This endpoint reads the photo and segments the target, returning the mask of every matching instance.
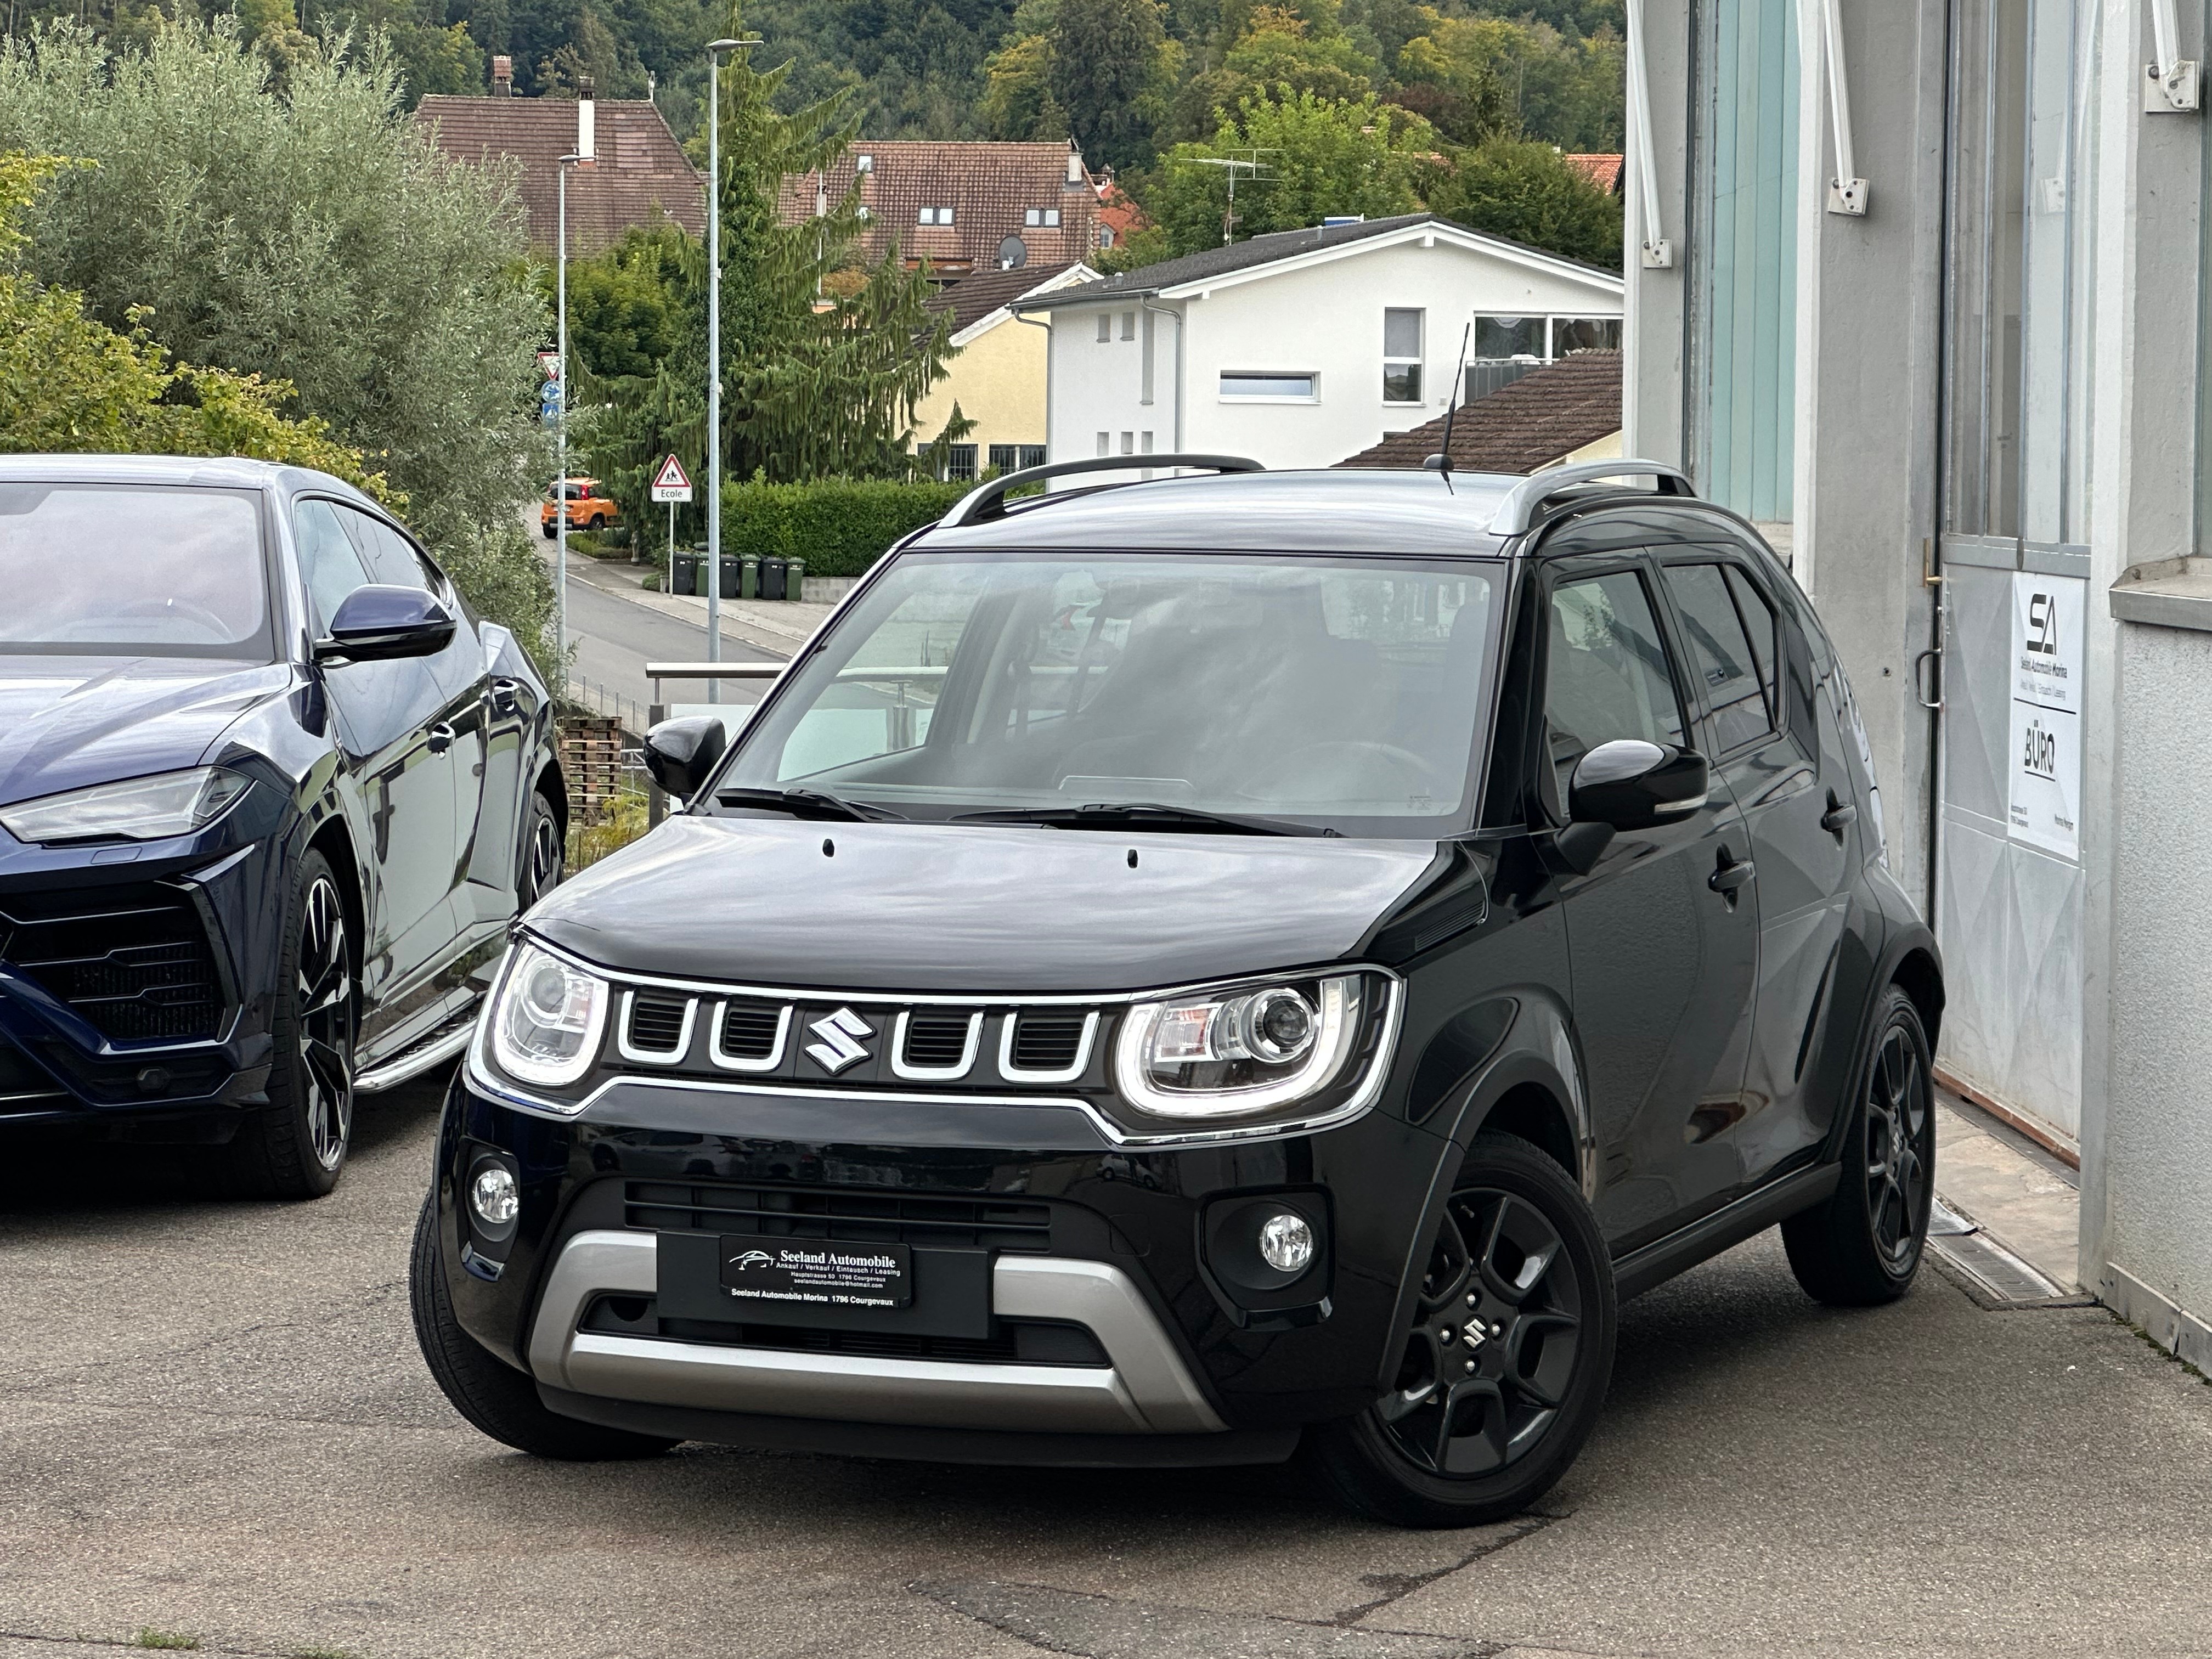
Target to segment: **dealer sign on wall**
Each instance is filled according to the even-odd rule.
[[[2011,639],[2009,832],[2012,837],[2070,859],[2078,859],[2084,628],[2087,580],[2018,571],[2014,575]]]

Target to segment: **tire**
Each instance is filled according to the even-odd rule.
[[[1573,1462],[1596,1420],[1610,1377],[1616,1337],[1616,1297],[1609,1255],[1589,1206],[1565,1171],[1533,1146],[1515,1137],[1485,1132],[1474,1143],[1440,1224],[1404,1344],[1397,1386],[1366,1412],[1310,1431],[1304,1455],[1322,1484],[1349,1507],[1376,1519],[1407,1527],[1457,1528],[1497,1522],[1519,1512],[1549,1490]],[[1459,1324],[1474,1297],[1478,1316],[1474,1326]]]
[[[1917,1007],[1893,984],[1887,989],[1862,1066],[1863,1079],[1845,1138],[1839,1183],[1828,1200],[1783,1223],[1784,1241],[1792,1271],[1802,1288],[1819,1302],[1835,1306],[1870,1306],[1896,1300],[1910,1286],[1923,1258],[1932,1200],[1935,1163],[1932,1061]]]
[[[302,1199],[321,1197],[336,1187],[349,1150],[354,1111],[354,1049],[359,1019],[358,955],[338,878],[321,853],[310,850],[301,861],[287,916],[271,1028],[275,1053],[268,1085],[269,1104],[253,1110],[221,1154],[222,1184],[236,1195]]]
[[[556,813],[544,793],[533,790],[525,817],[517,884],[518,914],[527,910],[541,897],[558,885],[563,878],[565,866],[565,845]]]
[[[569,1462],[621,1461],[657,1456],[678,1442],[593,1425],[553,1413],[542,1404],[532,1379],[494,1357],[464,1330],[455,1317],[438,1249],[436,1203],[434,1193],[419,1213],[410,1258],[410,1299],[417,1341],[434,1379],[459,1413],[486,1436],[538,1457]]]
[[[595,514],[589,519],[586,527],[589,532],[597,533],[603,529],[606,522],[605,516]]]
[[[542,534],[546,540],[555,540],[557,536],[557,526],[550,520],[541,524]]]

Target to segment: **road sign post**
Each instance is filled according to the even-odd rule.
[[[677,455],[670,453],[657,471],[650,489],[653,501],[668,503],[668,565],[667,591],[672,593],[675,588],[675,505],[679,502],[689,503],[692,498],[692,488]],[[719,572],[710,573],[708,580],[718,586]]]

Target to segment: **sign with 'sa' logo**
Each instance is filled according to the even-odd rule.
[[[2016,571],[2013,580],[2010,657],[2008,665],[2010,715],[2008,830],[2013,838],[2069,859],[2078,858],[2086,580]]]
[[[829,1015],[811,1023],[806,1029],[820,1040],[807,1046],[805,1052],[827,1072],[833,1074],[867,1057],[869,1051],[862,1040],[875,1034],[872,1028],[848,1007],[842,1007]]]

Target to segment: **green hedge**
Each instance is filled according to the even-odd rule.
[[[724,487],[722,508],[724,551],[801,557],[811,576],[855,576],[864,574],[896,540],[944,515],[973,485],[963,483],[903,483],[833,478],[799,483],[774,483],[758,480]]]

